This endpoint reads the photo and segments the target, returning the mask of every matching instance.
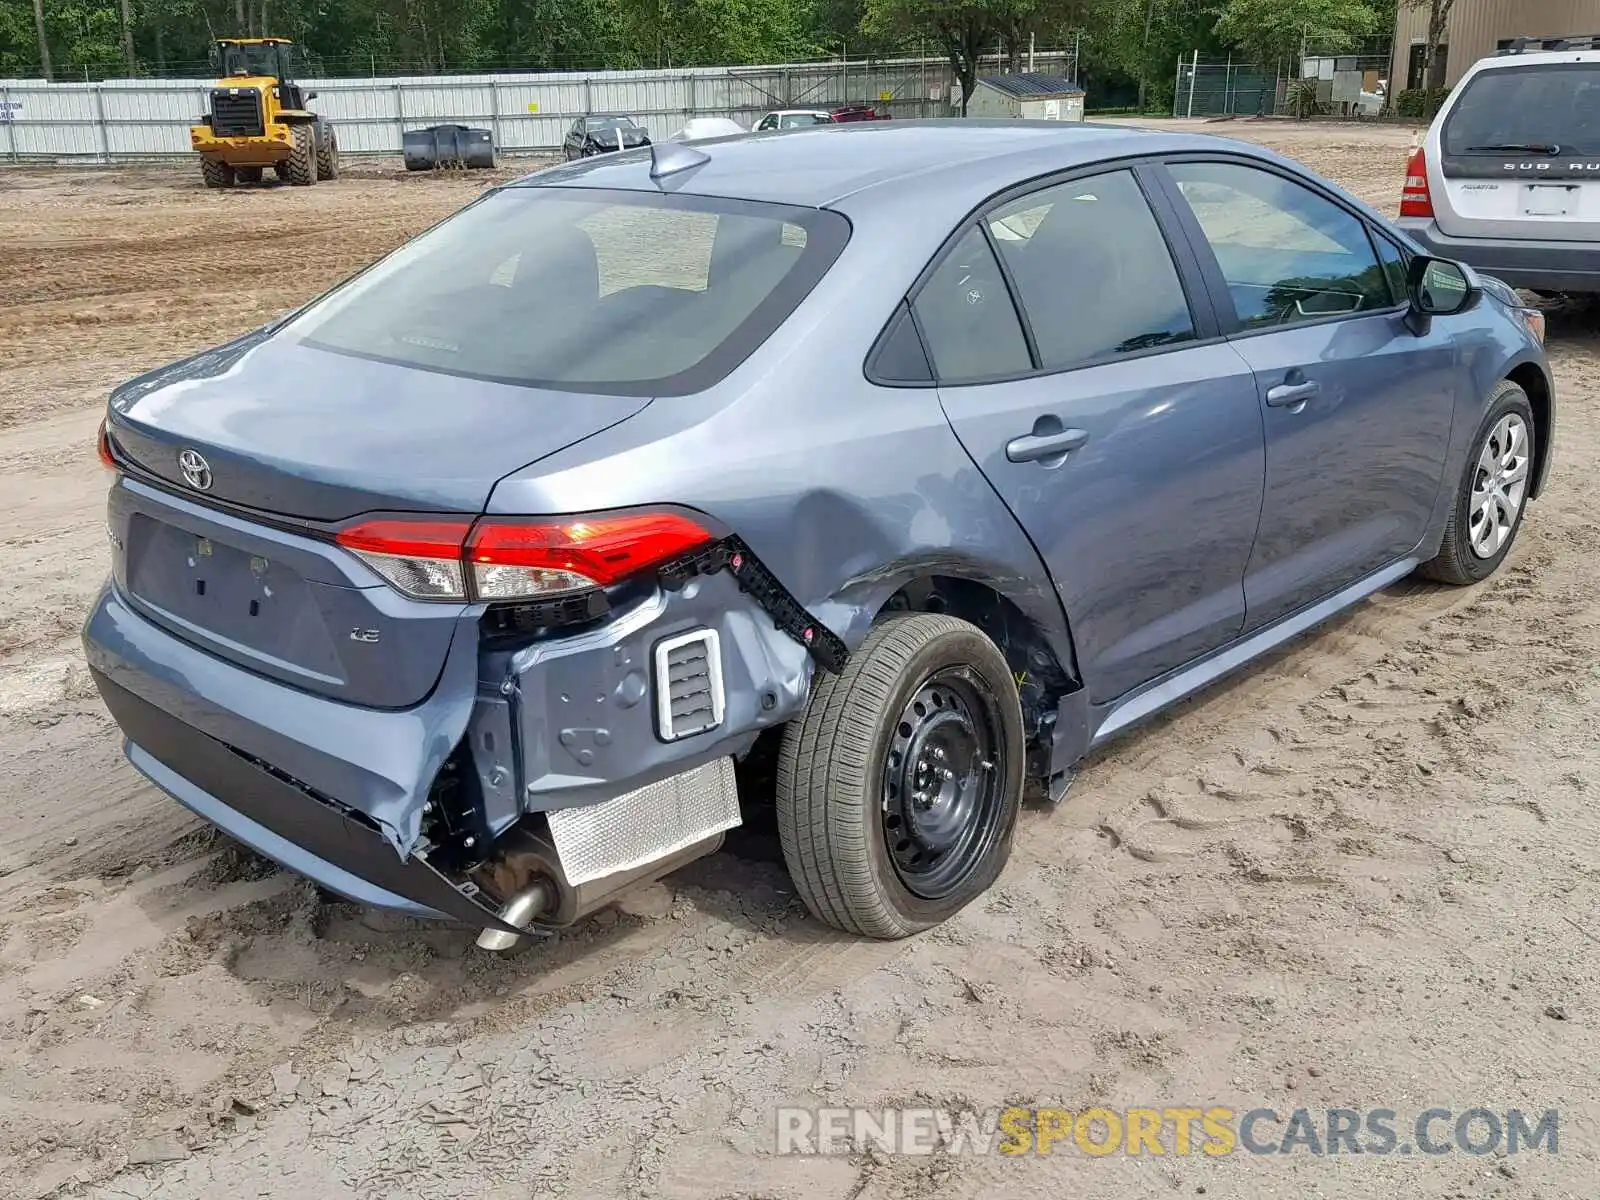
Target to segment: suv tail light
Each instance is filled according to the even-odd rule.
[[[1425,150],[1420,147],[1411,151],[1406,170],[1406,176],[1399,214],[1403,217],[1434,217],[1434,212],[1428,179]]]
[[[444,518],[383,518],[360,522],[337,533],[335,541],[352,552],[403,594],[419,599],[444,600],[522,601],[553,598],[611,585],[714,540],[710,533],[685,515],[661,512],[631,512],[560,521],[489,517],[477,520]]]
[[[97,436],[97,452],[100,463],[106,468],[113,471],[117,470],[117,465],[111,450],[106,420],[103,419],[99,426]]]

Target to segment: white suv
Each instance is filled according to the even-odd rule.
[[[1472,67],[1446,101],[1409,162],[1398,224],[1433,255],[1465,262],[1508,283],[1543,294],[1600,292],[1600,35],[1568,38],[1524,38]]]

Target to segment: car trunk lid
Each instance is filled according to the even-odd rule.
[[[263,338],[119,390],[107,425],[116,458],[130,473],[112,495],[110,526],[118,581],[133,604],[177,636],[240,665],[303,689],[368,706],[400,709],[424,699],[437,679],[462,605],[408,600],[330,538],[334,528],[360,513],[435,512],[477,515],[498,478],[625,419],[648,404],[648,398],[571,394],[454,377]]]

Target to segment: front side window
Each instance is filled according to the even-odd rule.
[[[769,131],[777,128],[778,118],[774,115],[769,115],[760,122],[758,127],[758,131]]]
[[[1388,275],[1378,261],[1362,221],[1309,188],[1277,174],[1249,166],[1219,163],[1174,163],[1169,168],[1217,260],[1241,325],[1247,329],[1287,325],[1393,307]]]
[[[1027,372],[1033,366],[1023,330],[1002,273],[981,230],[972,228],[958,241],[920,290],[913,306],[940,384],[962,383]]]
[[[695,197],[512,186],[493,193],[423,235],[295,318],[282,332],[308,345],[446,373],[577,391],[664,395],[697,390],[733,368],[779,325],[829,268],[848,238],[848,221],[827,211]]]
[[[1043,367],[1059,369],[1194,339],[1195,328],[1179,276],[1159,227],[1132,173],[1122,170],[1068,183],[1027,195],[991,213],[986,222],[1018,290],[1021,305],[1031,327]]]

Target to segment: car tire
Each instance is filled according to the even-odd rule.
[[[292,140],[290,154],[284,165],[288,184],[295,186],[308,186],[315,183],[317,174],[315,141],[311,126],[299,124],[291,127]]]
[[[1468,454],[1439,553],[1419,569],[1424,577],[1459,587],[1487,579],[1503,562],[1515,540],[1525,513],[1536,460],[1536,428],[1528,397],[1521,387],[1507,379],[1498,386]]]
[[[202,175],[205,186],[212,189],[229,188],[233,186],[236,177],[234,168],[225,162],[202,159],[201,164]]]
[[[900,614],[878,622],[838,676],[817,673],[805,711],[784,729],[776,778],[776,807],[782,854],[806,907],[820,920],[847,933],[882,939],[904,938],[947,920],[993,884],[1009,856],[1023,789],[1024,739],[1020,699],[1007,662],[993,642],[977,627],[947,615]]]
[[[317,177],[319,181],[329,181],[337,179],[339,172],[339,157],[337,136],[331,123],[320,125],[321,135],[317,142],[316,161]]]

